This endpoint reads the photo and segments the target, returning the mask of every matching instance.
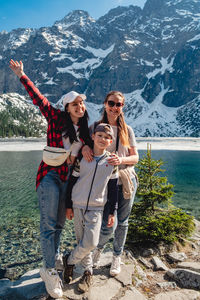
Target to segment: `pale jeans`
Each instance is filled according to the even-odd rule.
[[[60,179],[59,175],[55,170],[51,170],[42,180],[37,189],[37,193],[39,202],[40,212],[40,237],[41,247],[43,258],[43,263],[45,268],[55,268],[55,257],[59,252],[59,248],[61,232],[64,226],[66,217],[65,201],[67,184],[68,182],[64,182]]]
[[[85,209],[74,208],[74,225],[77,242],[77,246],[73,250],[68,258],[68,264],[76,264],[79,262],[81,262],[85,270],[89,270],[92,275],[93,269],[92,250],[96,248],[98,243],[99,239],[100,230],[102,222],[103,211],[99,210],[88,210],[85,214]]]
[[[116,256],[120,256],[122,254],[126,240],[128,229],[128,222],[131,211],[133,204],[135,195],[137,188],[137,183],[135,177],[133,179],[134,189],[134,193],[131,199],[124,199],[122,189],[122,185],[118,185],[118,207],[115,216],[115,223],[113,227],[107,227],[109,212],[109,202],[107,202],[104,208],[102,225],[101,228],[99,242],[97,248],[102,249],[112,236],[113,232],[114,232],[113,250],[113,254]]]

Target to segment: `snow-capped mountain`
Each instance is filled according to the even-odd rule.
[[[51,27],[45,27],[38,29],[16,29],[8,33],[0,32],[0,93],[16,92],[25,95],[24,89],[8,67],[9,59],[23,60],[26,74],[32,79],[43,94],[47,96],[50,101],[55,102],[65,93],[71,90],[86,93],[90,110],[91,120],[97,117],[99,111],[104,98],[109,90],[120,90],[126,95],[125,113],[127,121],[134,129],[137,136],[200,136],[200,94],[200,0],[147,0],[143,9],[135,6],[119,7],[111,10],[104,16],[95,21],[86,11],[73,11]]]

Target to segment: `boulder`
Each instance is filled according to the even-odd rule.
[[[170,269],[169,271],[168,269],[167,275],[175,280],[181,287],[186,288],[196,289],[200,289],[200,273],[189,270],[183,269]]]

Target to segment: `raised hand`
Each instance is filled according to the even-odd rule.
[[[21,76],[25,75],[24,71],[23,70],[23,65],[22,61],[18,62],[19,61],[15,61],[12,59],[10,60],[10,64],[9,66],[14,73],[20,78]]]

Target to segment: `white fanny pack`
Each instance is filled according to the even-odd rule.
[[[54,166],[59,166],[63,164],[66,160],[70,153],[71,152],[64,149],[65,148],[61,148],[55,147],[45,146],[43,150],[43,160],[47,165]]]

